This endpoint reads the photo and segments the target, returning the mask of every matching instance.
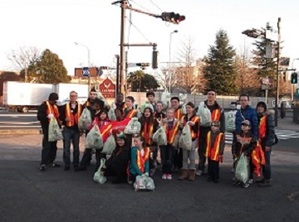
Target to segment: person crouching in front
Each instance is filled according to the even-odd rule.
[[[142,176],[140,175],[144,174],[149,177],[149,165],[150,149],[146,146],[144,138],[139,135],[133,137],[134,146],[131,149],[131,154],[129,171],[130,173],[129,183],[134,183],[136,179],[137,176]]]
[[[219,181],[219,162],[221,162],[222,164],[223,158],[223,154],[225,143],[224,135],[225,134],[220,131],[220,121],[212,121],[211,126],[211,131],[208,132],[206,140],[207,147],[206,148],[206,158],[208,158],[208,181],[212,181],[216,183],[220,182]]]

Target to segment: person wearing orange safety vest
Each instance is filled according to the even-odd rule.
[[[264,154],[264,160],[265,162],[263,166],[262,165],[262,170],[264,178],[258,185],[264,187],[271,186],[271,163],[270,165],[271,150],[275,140],[275,135],[274,120],[273,116],[271,112],[267,110],[267,106],[266,103],[261,101],[257,104],[256,108],[258,117],[259,127],[258,131],[259,137],[259,142],[261,146],[262,150]]]
[[[195,162],[196,148],[198,147],[198,143],[199,123],[200,118],[196,115],[194,110],[195,106],[192,102],[188,102],[186,105],[186,110],[187,114],[184,115],[181,119],[181,126],[180,124],[181,131],[187,124],[189,128],[190,127],[192,142],[192,146],[190,150],[183,149],[183,164],[181,174],[178,179],[183,180],[187,179],[191,181],[195,181],[195,169],[196,171]]]
[[[181,148],[180,147],[176,147],[176,148],[173,152],[173,159],[174,171],[178,171],[182,168],[183,164],[183,152]],[[184,114],[182,110],[182,108],[180,104],[180,100],[179,97],[172,97],[170,100],[171,108],[175,109],[174,110],[174,118],[180,121]]]
[[[219,181],[219,162],[223,163],[223,154],[225,143],[224,137],[224,133],[220,131],[220,121],[212,121],[211,124],[211,131],[209,131],[207,135],[207,139],[206,158],[208,158],[208,181],[213,181],[214,183],[218,183]]]
[[[51,142],[48,141],[49,127],[49,125],[51,118],[55,118],[57,120],[58,124],[60,124],[59,115],[60,115],[58,107],[55,102],[59,99],[57,93],[51,93],[49,96],[48,100],[42,103],[39,108],[37,114],[37,118],[40,122],[42,129],[43,134],[42,149],[41,157],[40,170],[45,172],[47,164],[48,165],[52,165],[52,167],[60,167],[60,165],[54,162],[56,158],[57,148],[57,141]]]
[[[138,113],[136,109],[134,109],[134,104],[135,100],[134,97],[130,96],[127,96],[125,100],[125,109],[123,110],[123,114],[124,118],[132,119],[133,117],[137,117],[137,113]],[[129,145],[132,146],[132,135],[130,134],[126,134],[127,140]]]
[[[238,160],[242,153],[248,157],[250,165],[249,179],[246,183],[242,184],[244,188],[246,188],[250,186],[253,182],[253,176],[252,178],[253,170],[253,166],[251,160],[251,154],[254,149],[257,145],[257,140],[255,136],[253,134],[251,130],[251,122],[248,120],[244,120],[241,124],[241,131],[237,136],[236,134],[236,138],[233,142],[232,147],[232,154],[235,161],[239,161]],[[240,184],[240,182],[235,180],[235,184]]]
[[[154,133],[158,128],[158,122],[154,119],[153,115],[154,109],[153,111],[151,107],[145,107],[141,117],[137,120],[140,122],[141,126],[140,134],[145,140],[146,146],[150,148],[150,173],[152,177],[157,167],[156,161],[157,155],[157,146],[154,142],[152,138]]]
[[[150,149],[146,146],[144,138],[139,135],[138,136],[134,136],[133,141],[134,139],[134,145],[131,149],[130,162],[129,170],[130,176],[129,181],[133,183],[134,182],[135,182],[137,176],[140,176],[144,174],[144,175],[149,176],[149,167]]]
[[[73,148],[73,166],[75,171],[78,171],[79,163],[79,158],[80,152],[79,148],[80,138],[80,132],[78,126],[78,120],[82,112],[83,108],[81,104],[77,102],[78,95],[76,91],[71,91],[70,94],[70,102],[66,103],[65,105],[61,106],[60,110],[61,116],[60,114],[60,119],[62,122],[63,127],[64,125],[63,132],[63,160],[65,165],[64,170],[69,172],[71,163],[70,152],[70,147],[72,142]]]
[[[207,94],[207,100],[204,101],[205,104],[210,111],[211,115],[211,121],[220,121],[220,131],[224,133],[225,131],[225,121],[224,112],[223,110],[217,102],[216,99],[216,91],[214,90],[209,90]],[[199,157],[199,163],[198,168],[196,172],[196,175],[201,176],[205,171],[205,167],[206,159],[205,155],[206,151],[206,145],[207,147],[206,141],[207,133],[212,130],[210,126],[200,126],[198,153]]]
[[[162,126],[164,127],[166,133],[167,139],[167,145],[164,145],[160,146],[160,152],[162,164],[162,170],[163,176],[162,174],[162,179],[167,179],[171,180],[172,178],[172,170],[173,158],[173,154],[176,148],[177,138],[179,131],[180,121],[175,118],[174,119],[174,114],[175,110],[172,108],[168,108],[166,114],[166,118],[162,120],[163,124]]]

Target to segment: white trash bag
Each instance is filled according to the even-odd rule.
[[[90,131],[88,133],[85,140],[85,146],[86,148],[95,149],[102,149],[103,147],[103,141],[98,125],[94,125]]]
[[[231,133],[235,131],[235,122],[236,112],[238,111],[228,111],[230,112],[226,112],[224,113],[225,119],[225,130],[226,132],[230,132]]]
[[[237,180],[243,182],[241,183],[246,183],[248,181],[249,177],[249,161],[247,157],[243,154],[242,154],[237,161],[236,166],[235,173],[235,177]]]
[[[56,117],[55,119],[54,117],[50,119],[48,135],[48,140],[49,142],[53,142],[56,141],[61,140],[63,139],[63,135],[61,130],[56,119]]]
[[[88,108],[84,108],[82,113],[78,120],[78,128],[81,130],[87,130],[90,125],[92,121],[91,114],[90,110]]]
[[[154,182],[152,178],[143,174],[144,175],[138,176],[137,175],[136,180],[133,185],[135,190],[136,191],[143,190],[154,191],[155,187],[155,186]]]
[[[94,174],[93,179],[94,181],[100,184],[104,184],[107,180],[107,179],[103,174],[102,169],[104,165],[106,160],[103,157],[100,162],[100,165],[98,169]]]
[[[137,134],[139,133],[141,129],[141,125],[140,122],[139,122],[137,117],[133,117],[125,128],[124,131],[125,134]]]
[[[178,144],[178,148],[179,147],[183,149],[190,150],[192,149],[192,139],[190,127],[187,122],[187,124],[184,127],[181,134],[179,138]]]
[[[163,126],[160,126],[153,135],[153,141],[157,143],[158,146],[165,145],[167,145],[167,136],[165,130]]]
[[[103,148],[102,153],[109,155],[111,155],[115,148],[116,148],[116,144],[114,136],[111,134],[107,139],[105,143],[104,144]]]
[[[161,96],[161,100],[164,106],[168,106],[168,104],[170,100],[171,95],[166,88],[164,92],[163,92]]]
[[[211,113],[207,106],[206,106],[204,102],[201,102],[198,107],[198,109],[196,114],[199,118],[200,116],[200,125],[203,126],[210,126],[211,124]]]

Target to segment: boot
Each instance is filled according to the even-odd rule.
[[[188,178],[188,170],[186,169],[182,169],[181,175],[177,178],[180,180],[184,180]]]
[[[194,181],[195,179],[195,169],[190,169],[189,172],[188,180],[190,181]]]

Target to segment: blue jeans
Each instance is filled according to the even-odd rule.
[[[63,157],[64,163],[66,166],[70,166],[71,162],[70,157],[70,148],[72,142],[73,148],[73,164],[74,166],[78,166],[79,164],[79,157],[80,153],[79,149],[80,133],[78,130],[67,127],[65,127],[63,131],[64,140],[63,141]]]

